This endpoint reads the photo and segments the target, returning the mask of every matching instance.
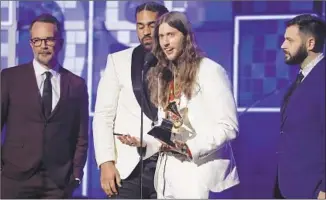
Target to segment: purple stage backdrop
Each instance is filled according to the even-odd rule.
[[[241,182],[238,186],[219,194],[213,192],[210,198],[272,198],[272,193],[276,167],[275,162],[276,140],[279,133],[279,107],[284,88],[289,83],[297,69],[284,64],[283,53],[280,49],[285,29],[285,22],[296,15],[304,13],[313,13],[325,17],[325,1],[161,1],[168,9],[185,12],[190,18],[194,28],[197,41],[202,50],[206,52],[207,56],[221,64],[228,72],[233,84],[233,90],[236,100],[240,117],[240,135],[233,145]],[[45,12],[53,14],[65,25],[65,47],[61,55],[61,62],[64,67],[87,80],[90,98],[90,148],[83,183],[75,193],[75,197],[101,198],[106,197],[100,187],[99,172],[95,161],[91,126],[97,87],[100,78],[106,64],[107,54],[138,45],[138,41],[135,30],[134,8],[143,1],[133,1],[1,1],[1,68],[11,67],[32,60],[32,52],[29,46],[29,25],[35,16]],[[280,91],[264,98],[269,93],[280,87]],[[258,102],[250,109],[243,113],[246,107]]]

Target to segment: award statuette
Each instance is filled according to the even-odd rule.
[[[175,143],[174,142],[175,137],[175,133],[172,132],[173,127],[173,123],[169,120],[162,118],[162,119],[156,122],[154,122],[154,126],[152,128],[148,133],[150,135],[162,142],[164,144],[166,144],[172,147],[170,150],[171,151],[176,153],[184,157],[185,158],[191,158],[191,156],[189,155],[187,146],[184,144],[180,146],[180,143],[179,145]]]
[[[171,140],[173,140],[172,136],[174,135],[172,133],[173,123],[169,120],[163,118],[159,120],[155,122],[154,121],[154,125],[152,128],[148,133],[148,134],[165,143],[173,147],[175,147],[175,143]]]
[[[170,102],[166,108],[166,111],[171,113],[175,116],[173,118],[172,116],[172,121],[174,128],[178,129],[179,128],[181,127],[183,123],[183,119],[181,115],[178,110],[177,105],[175,101],[171,101],[173,102]]]

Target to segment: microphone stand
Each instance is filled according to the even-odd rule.
[[[144,105],[144,99],[145,95],[146,95],[144,90],[145,82],[144,76],[145,76],[149,69],[150,65],[153,65],[153,61],[157,58],[152,54],[147,52],[144,59],[145,61],[142,67],[141,76],[141,101],[140,105],[141,109],[141,119],[140,132],[140,148],[137,149],[137,150],[140,155],[140,198],[143,199],[143,169],[144,163],[143,159],[146,152],[146,148],[143,147],[143,117],[144,113],[143,109]]]
[[[247,107],[246,108],[239,116],[240,117],[245,114],[246,114],[249,109],[257,105],[258,104],[259,104],[267,98],[273,95],[278,93],[283,89],[289,86],[287,85],[281,88],[277,88],[263,96],[262,98],[257,100],[252,104]]]
[[[144,97],[144,89],[143,91],[144,83],[144,69],[142,69],[141,76],[141,113],[141,117],[140,134],[140,150],[139,148],[140,156],[140,199],[143,199],[143,166],[144,164],[143,159],[144,155],[143,154],[144,150],[143,145],[143,115]]]

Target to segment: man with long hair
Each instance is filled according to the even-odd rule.
[[[159,109],[158,113],[159,119],[166,119],[173,123],[174,147],[165,145],[160,154],[156,171],[156,178],[154,182],[158,198],[188,198],[205,199],[209,198],[209,191],[220,192],[238,184],[239,180],[230,142],[238,136],[238,125],[236,105],[231,90],[231,85],[226,72],[222,66],[201,54],[196,45],[190,22],[184,14],[179,12],[170,12],[165,14],[157,21],[154,31],[154,42],[152,51],[158,60],[157,65],[149,71],[147,77],[152,101]],[[175,104],[180,116],[168,106]]]
[[[141,125],[143,125],[144,133],[150,129],[151,122],[157,117],[157,108],[151,104],[145,94],[147,94],[146,86],[143,86],[142,75],[145,54],[151,51],[154,26],[157,18],[168,11],[163,5],[153,2],[147,2],[137,6],[136,11],[137,34],[141,44],[135,48],[129,48],[125,50],[108,55],[107,64],[104,74],[99,83],[95,108],[93,124],[93,129],[95,153],[97,163],[100,169],[100,175],[101,187],[108,196],[126,199],[135,199],[144,198],[149,199],[156,198],[156,194],[153,183],[156,163],[158,155],[157,154],[159,147],[155,144],[160,143],[150,136],[145,134],[143,139],[146,146],[143,165],[143,187],[141,188],[140,184],[141,164],[140,166],[139,141],[135,138],[139,138]],[[141,106],[144,114],[143,124],[141,122]],[[126,143],[132,146],[124,145]]]

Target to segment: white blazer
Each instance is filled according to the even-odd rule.
[[[230,142],[238,136],[238,123],[236,106],[232,92],[230,81],[226,72],[222,66],[208,58],[203,58],[200,64],[200,68],[198,73],[197,84],[193,97],[189,102],[184,95],[181,96],[180,105],[180,110],[188,106],[188,118],[193,131],[186,131],[180,138],[188,145],[193,157],[192,163],[182,162],[180,167],[185,167],[185,170],[189,170],[189,173],[194,173],[198,174],[199,179],[194,181],[202,182],[210,191],[219,192],[231,187],[239,183],[239,179],[235,161]],[[164,118],[165,114],[162,108],[159,108],[159,119]],[[155,178],[156,186],[158,178],[156,174]]]
[[[113,133],[129,134],[136,137],[140,138],[140,114],[141,110],[133,91],[131,76],[131,64],[133,48],[130,48],[125,50],[108,55],[106,68],[104,74],[99,83],[98,88],[93,121],[93,134],[94,140],[95,156],[98,166],[107,161],[114,161],[122,179],[127,178],[133,170],[139,161],[140,157],[136,147],[131,147],[120,142]],[[143,137],[144,141],[147,145],[145,159],[158,152],[160,144],[158,141],[146,133],[151,129],[151,120],[143,113]]]

